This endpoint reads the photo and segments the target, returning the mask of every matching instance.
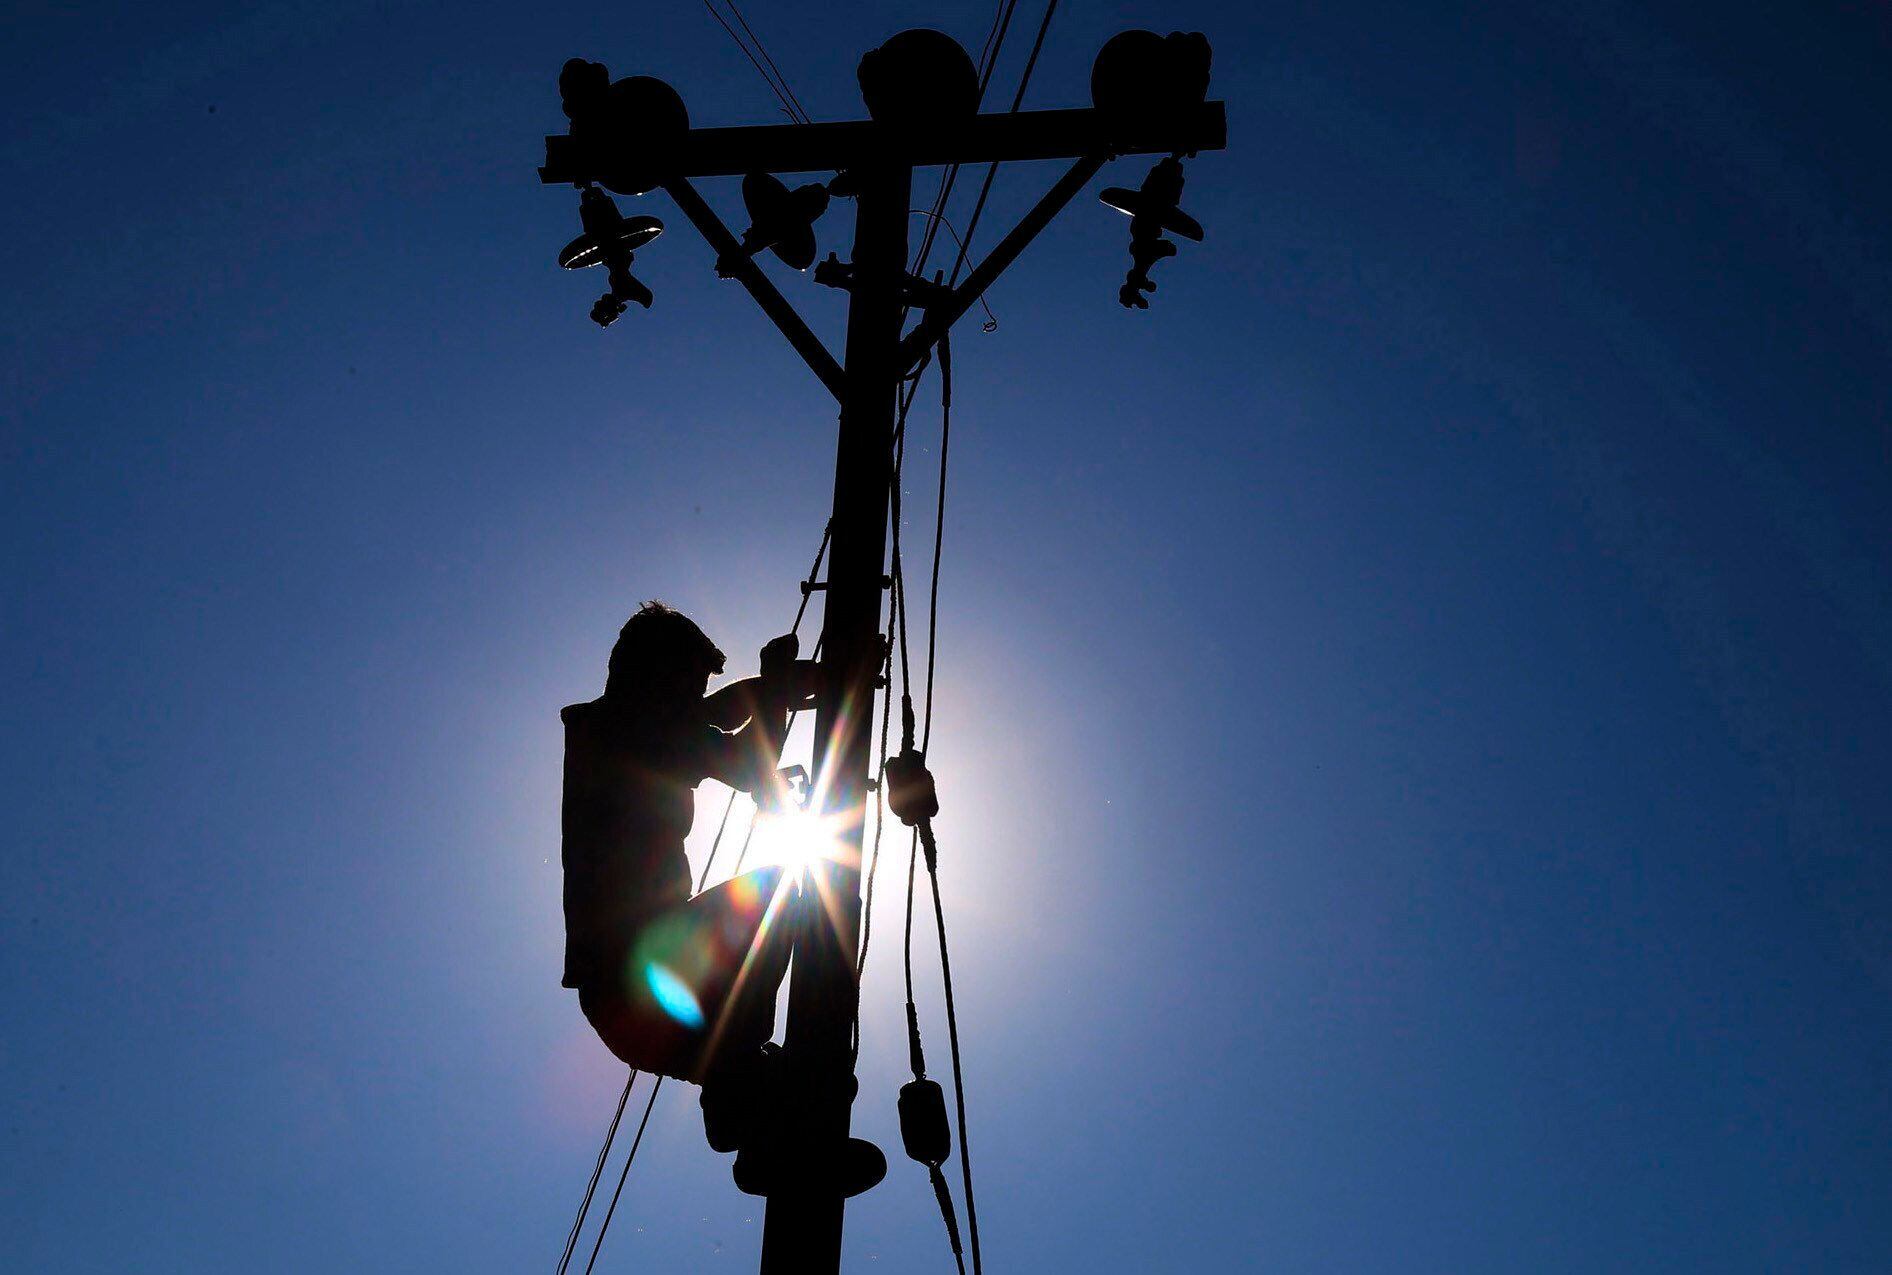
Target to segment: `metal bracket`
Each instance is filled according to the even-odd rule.
[[[673,177],[662,185],[723,261],[727,260],[729,272],[744,286],[838,402],[846,396],[846,378],[842,368],[800,316],[762,272],[761,268],[742,250],[739,241],[685,178]]]
[[[948,300],[927,310],[920,322],[901,340],[898,362],[909,370],[931,349],[1054,217],[1099,172],[1111,156],[1099,153],[1079,159],[951,294]]]

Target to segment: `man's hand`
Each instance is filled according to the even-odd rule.
[[[817,678],[815,661],[798,661],[798,639],[791,634],[773,640],[761,650],[761,692],[772,704],[782,709],[805,707],[812,699]]]
[[[774,639],[764,645],[760,653],[760,667],[762,678],[771,683],[783,682],[792,671],[799,651],[798,637],[792,633]]]

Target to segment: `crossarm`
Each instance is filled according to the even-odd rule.
[[[1079,159],[953,292],[949,300],[928,308],[919,324],[900,342],[900,366],[910,368],[980,297],[995,279],[1020,255],[1027,245],[1101,169],[1108,157],[1100,154]]]
[[[844,398],[846,379],[841,367],[788,301],[779,292],[685,177],[664,182],[664,188],[714,249],[726,268],[739,280],[838,401]]]
[[[744,175],[752,171],[786,173],[840,170],[871,162],[921,166],[951,163],[1009,162],[1077,157],[1102,152],[1121,155],[1219,150],[1227,143],[1224,105],[1218,101],[1194,106],[1180,121],[1156,124],[1126,137],[1110,138],[1099,113],[1092,108],[980,114],[960,128],[931,134],[893,131],[871,121],[857,121],[690,129],[677,145],[680,177]],[[546,137],[546,164],[539,170],[543,183],[559,184],[602,180],[613,169],[594,148],[582,146],[567,135]],[[619,147],[635,142],[625,137]]]

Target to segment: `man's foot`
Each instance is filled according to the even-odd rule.
[[[730,1061],[703,1079],[700,1102],[704,1116],[706,1139],[713,1150],[724,1153],[737,1150],[760,1139],[763,1127],[770,1118],[774,1083],[779,1067],[780,1047],[769,1042],[754,1053]]]

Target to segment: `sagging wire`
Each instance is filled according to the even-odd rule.
[[[664,1078],[660,1075],[653,1086],[604,1219],[601,1225],[585,1269],[585,1275],[591,1275],[629,1173],[630,1167],[634,1161],[657,1097],[661,1091]]]
[[[966,255],[966,242],[959,234],[947,218],[924,209],[909,209],[909,215],[936,219],[948,232],[959,249],[957,262],[963,262]],[[981,327],[981,331],[986,334],[994,333],[998,328],[998,322],[983,292],[978,299],[978,303],[985,312],[986,318]],[[990,174],[988,174],[987,191],[990,184]],[[982,197],[979,208],[984,206]],[[956,265],[954,277],[956,279],[957,269]]]

